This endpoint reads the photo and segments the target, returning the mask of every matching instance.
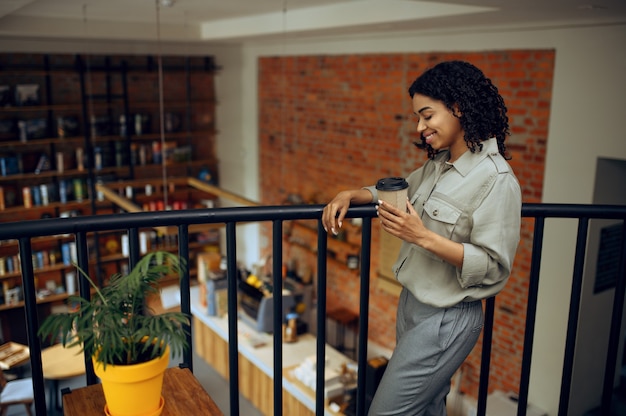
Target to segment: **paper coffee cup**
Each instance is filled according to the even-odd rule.
[[[402,211],[406,211],[406,204],[408,193],[408,183],[404,178],[398,177],[391,177],[378,180],[376,187],[378,194],[378,199],[390,204]]]

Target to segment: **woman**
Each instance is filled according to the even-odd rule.
[[[378,200],[375,186],[341,192],[324,208],[322,219],[324,227],[336,234],[350,205],[377,202],[378,215],[383,230],[403,240],[398,258],[393,267],[394,274],[403,287],[398,304],[396,328],[396,347],[370,407],[369,415],[446,415],[445,398],[450,389],[450,380],[475,345],[483,325],[482,299],[494,296],[503,288],[509,276],[519,240],[521,216],[521,193],[519,184],[506,159],[505,139],[509,132],[506,106],[496,87],[478,68],[466,62],[452,61],[438,64],[425,72],[414,81],[409,90],[421,143],[414,144],[428,152],[429,161],[408,176],[408,198],[405,211]]]

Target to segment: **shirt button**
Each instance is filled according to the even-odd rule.
[[[436,216],[438,215],[438,209],[434,209],[436,210],[433,210],[433,215]]]

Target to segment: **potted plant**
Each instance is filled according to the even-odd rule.
[[[161,394],[163,374],[169,363],[170,347],[173,355],[180,355],[188,346],[186,336],[190,318],[181,312],[171,312],[158,315],[144,313],[147,297],[159,293],[158,281],[167,274],[180,271],[184,266],[174,254],[160,251],[145,255],[127,275],[114,274],[106,286],[99,288],[87,274],[79,268],[79,272],[88,280],[94,292],[90,300],[77,296],[69,296],[69,302],[78,305],[73,311],[49,315],[43,322],[38,332],[40,338],[59,337],[64,346],[80,345],[83,350],[92,357],[95,372],[102,382],[106,402],[105,413],[112,415],[159,415],[164,404]],[[132,393],[129,386],[120,383],[140,380],[147,382],[156,391]],[[115,398],[116,391],[121,389],[122,398]],[[140,404],[144,397],[149,403]]]

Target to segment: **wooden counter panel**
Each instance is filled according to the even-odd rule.
[[[274,415],[273,394],[273,380],[247,359],[239,353],[239,383],[240,393],[256,406],[264,415]]]
[[[313,412],[293,396],[283,390],[284,391],[283,398],[283,415],[304,416],[313,416],[316,414]]]
[[[269,416],[274,415],[273,392],[273,379],[266,374],[241,354],[238,354],[239,370],[239,386],[240,394],[250,401],[262,414]],[[197,354],[226,379],[229,380],[228,365],[228,344],[223,339],[200,320],[194,319],[194,326],[194,347]],[[313,412],[287,391],[283,389],[283,414],[291,416],[314,416],[316,412]]]
[[[194,319],[194,348],[198,355],[205,359],[221,376],[228,380],[229,376],[228,361],[228,343],[221,338],[212,330],[198,319]]]

